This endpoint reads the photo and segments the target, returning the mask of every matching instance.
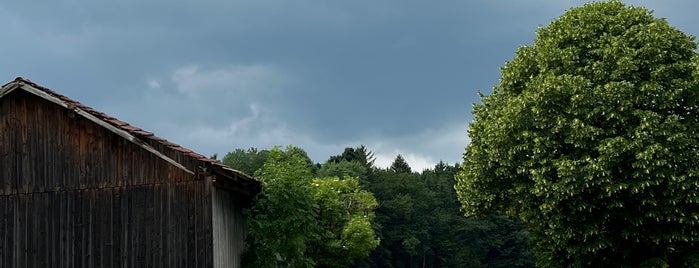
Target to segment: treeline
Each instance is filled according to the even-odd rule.
[[[250,234],[247,242],[248,248],[244,261],[247,266],[322,267],[534,267],[528,233],[519,220],[496,215],[478,218],[463,217],[454,189],[454,176],[460,169],[459,164],[451,165],[441,162],[433,168],[418,172],[413,171],[400,154],[388,169],[375,167],[373,154],[364,146],[346,149],[340,154],[331,157],[323,163],[314,163],[301,148],[290,146],[286,148],[279,147],[269,150],[237,149],[225,155],[223,163],[249,174],[253,174],[263,182],[263,190],[248,213]]]

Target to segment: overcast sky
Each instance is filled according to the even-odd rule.
[[[365,145],[374,152],[380,166],[389,166],[396,154],[402,154],[414,170],[420,171],[442,160],[451,164],[459,162],[468,140],[466,129],[472,118],[472,103],[478,102],[478,92],[489,93],[500,77],[499,68],[513,57],[517,47],[532,43],[537,27],[546,25],[571,7],[581,5],[586,1],[534,0],[422,1],[400,0],[359,0],[343,1],[277,0],[213,1],[129,0],[11,1],[0,2],[0,85],[21,76],[204,155],[222,155],[237,148],[269,148],[275,145],[293,144],[306,150],[315,162],[323,162],[346,147]],[[699,1],[625,1],[632,5],[643,5],[690,35],[699,35]]]

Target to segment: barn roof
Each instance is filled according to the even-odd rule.
[[[227,178],[231,181],[224,184],[234,183],[247,190],[249,194],[255,195],[260,190],[260,184],[258,180],[240,171],[231,168],[223,164],[217,160],[211,159],[179,145],[168,141],[149,132],[89,107],[49,89],[24,78],[18,77],[13,81],[6,84],[0,88],[0,98],[4,97],[16,90],[23,90],[71,110],[78,114],[99,125],[134,143],[159,157],[173,165],[193,175],[198,171],[189,169],[179,162],[168,156],[165,152],[161,151],[154,147],[149,145],[153,142],[180,153],[185,156],[198,162],[200,171],[210,172],[214,172]]]

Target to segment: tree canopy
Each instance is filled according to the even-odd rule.
[[[268,157],[269,151],[267,150],[259,150],[256,148],[250,148],[246,150],[238,148],[233,151],[226,154],[222,160],[223,163],[229,166],[234,167],[239,170],[247,174],[253,174],[263,166],[266,161]]]
[[[357,178],[351,177],[340,178],[336,177],[314,178],[312,174],[312,163],[303,150],[297,147],[289,146],[284,149],[277,147],[265,153],[266,162],[254,173],[263,183],[262,191],[257,197],[252,207],[248,212],[249,218],[248,227],[250,232],[244,264],[256,267],[346,267],[358,259],[365,258],[379,244],[371,225],[374,218],[374,210],[378,205],[376,200],[370,192],[361,189]],[[237,164],[246,165],[259,157],[256,149],[251,149],[240,154],[241,150],[236,150],[226,156],[239,154]]]
[[[490,95],[482,96],[482,104],[473,105],[475,118],[468,128],[471,142],[466,148],[462,170],[457,177],[457,192],[466,215],[485,215],[495,210],[520,217],[531,231],[538,263],[542,267],[582,266],[587,267],[658,265],[684,266],[699,253],[699,147],[698,60],[694,38],[683,33],[643,8],[627,6],[618,1],[592,3],[571,9],[547,26],[539,29],[533,45],[518,48],[514,59],[502,67],[500,83]]]
[[[284,150],[278,147],[268,151],[267,158],[263,165],[254,175],[262,181],[262,189],[249,212],[248,228],[250,233],[248,240],[248,246],[245,263],[257,267],[276,267],[281,264],[291,267],[312,267],[315,263],[308,255],[308,246],[317,238],[320,227],[314,212],[315,202],[313,196],[309,193],[313,190],[311,186],[312,178],[311,170],[307,168],[305,158],[294,148],[290,146]]]

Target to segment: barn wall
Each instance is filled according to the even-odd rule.
[[[227,190],[215,187],[213,187],[212,194],[212,212],[214,263],[214,267],[232,267],[237,268],[240,263],[240,257],[244,249],[245,231],[245,225],[241,209],[238,201],[234,194]]]
[[[131,187],[76,190],[0,196],[0,267],[212,267],[211,216],[210,188],[203,181],[147,185]]]

